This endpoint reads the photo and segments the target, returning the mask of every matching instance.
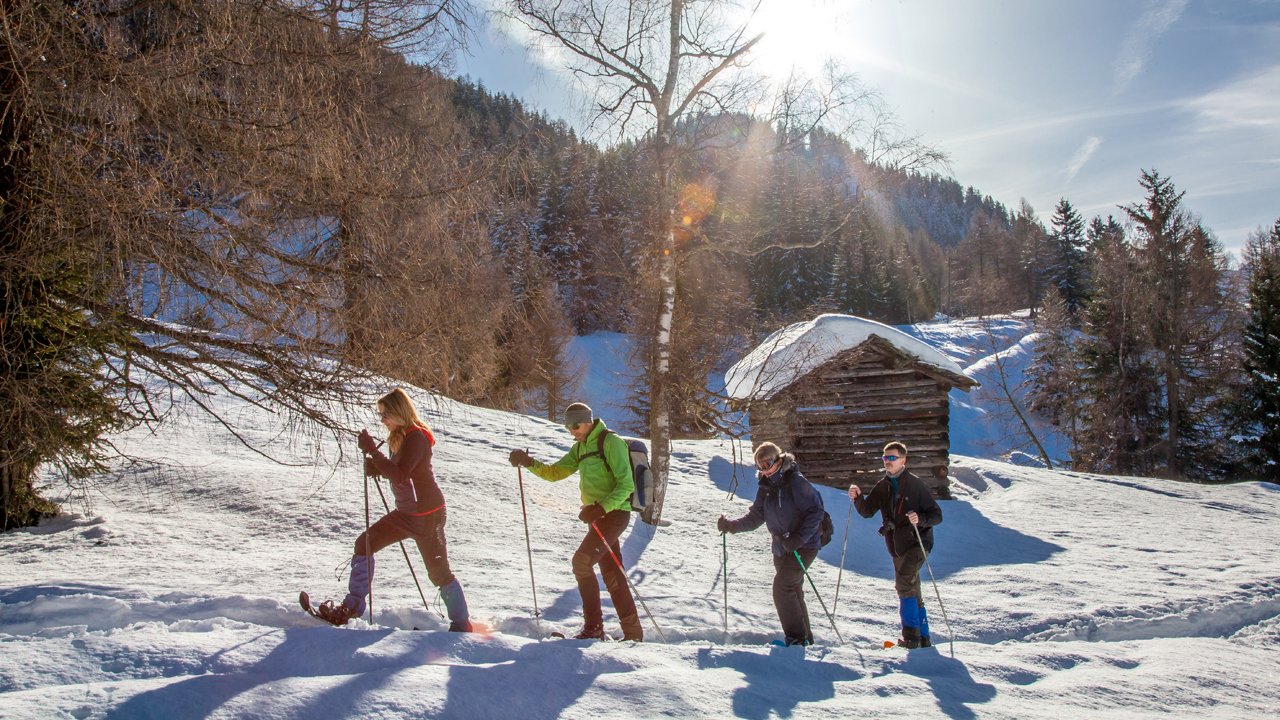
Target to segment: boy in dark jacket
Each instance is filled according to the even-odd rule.
[[[942,521],[941,510],[924,482],[906,470],[907,450],[903,443],[895,441],[884,446],[882,459],[887,473],[864,498],[856,484],[850,486],[848,493],[860,515],[868,519],[879,511],[883,522],[880,530],[893,561],[895,574],[895,586],[898,594],[902,634],[899,644],[909,649],[931,646],[927,617],[922,595],[919,572],[933,546],[933,527]]]
[[[820,527],[824,513],[822,498],[799,470],[792,455],[782,453],[777,445],[766,441],[755,450],[754,457],[759,473],[759,485],[756,497],[746,515],[736,520],[719,517],[717,527],[720,532],[736,533],[754,530],[764,523],[772,536],[772,550],[775,575],[773,582],[773,599],[783,629],[785,645],[812,645],[813,639],[803,589],[804,573],[816,557],[821,546]]]

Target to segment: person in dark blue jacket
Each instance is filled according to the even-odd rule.
[[[745,516],[735,520],[718,517],[717,526],[720,532],[734,533],[752,531],[764,523],[772,536],[772,549],[775,572],[772,589],[774,602],[782,626],[785,645],[812,645],[813,638],[803,590],[804,572],[816,557],[821,546],[820,528],[824,512],[821,496],[801,473],[792,455],[784,453],[773,443],[765,442],[755,449],[754,458],[759,474],[759,485],[756,498]]]

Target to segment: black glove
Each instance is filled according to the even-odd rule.
[[[731,532],[731,523],[724,516],[720,516],[717,521],[717,530],[722,533],[727,533]]]
[[[381,474],[373,458],[366,456],[364,460],[364,471],[367,476],[375,478],[381,477]]]
[[[581,521],[585,523],[593,523],[605,517],[605,511],[599,503],[593,503],[582,508],[578,516]]]
[[[780,543],[784,550],[790,553],[794,552],[800,548],[803,543],[803,538],[797,533],[792,533],[784,537],[780,538]]]
[[[509,461],[512,466],[531,467],[534,461],[525,450],[521,449],[511,450],[509,457]]]
[[[373,454],[377,449],[377,443],[367,430],[362,430],[358,437],[358,446],[361,451],[366,454]]]

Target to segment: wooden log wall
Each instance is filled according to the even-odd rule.
[[[767,402],[753,404],[750,415],[753,443],[771,440],[796,455],[801,470],[810,481],[843,489],[855,482],[866,491],[883,475],[882,450],[886,443],[897,439],[908,447],[908,468],[930,486],[936,497],[949,497],[947,474],[949,463],[949,385],[871,349],[861,346],[834,358]]]

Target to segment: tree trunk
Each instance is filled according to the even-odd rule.
[[[673,339],[672,334],[676,292],[675,239],[673,229],[675,214],[670,189],[671,184],[669,146],[665,134],[660,131],[657,140],[657,193],[665,204],[658,216],[662,225],[657,229],[661,238],[658,244],[659,303],[655,333],[654,354],[649,378],[650,400],[650,418],[651,470],[654,474],[655,488],[652,515],[654,525],[659,522],[662,510],[669,468],[671,431],[669,402],[671,354]]]

